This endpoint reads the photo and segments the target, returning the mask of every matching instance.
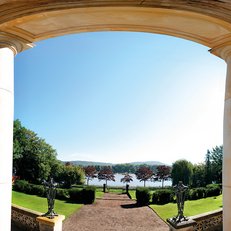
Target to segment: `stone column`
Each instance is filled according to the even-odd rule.
[[[225,94],[224,116],[223,133],[223,165],[223,219],[223,230],[226,231],[230,230],[231,224],[231,56],[226,59],[227,65],[226,87]]]
[[[0,220],[0,230],[9,231],[11,230],[11,200],[12,178],[12,162],[13,140],[13,120],[14,98],[14,90],[13,86],[14,80],[14,53],[12,49],[8,48],[0,48],[0,205],[1,209]]]
[[[227,64],[226,84],[225,91],[224,116],[223,129],[223,167],[222,171],[223,179],[222,185],[223,183],[223,230],[225,231],[229,231],[231,226],[231,41],[230,43],[222,44],[222,45],[212,49],[211,52],[225,60]]]

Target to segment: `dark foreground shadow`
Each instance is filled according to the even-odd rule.
[[[121,205],[122,208],[127,209],[131,209],[141,207],[136,204],[138,203],[133,203],[135,204],[127,204]]]

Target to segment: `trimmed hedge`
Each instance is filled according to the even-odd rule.
[[[206,189],[207,197],[215,196],[219,196],[221,193],[221,189],[219,184],[210,184],[206,186]]]
[[[87,187],[85,187],[82,191],[83,203],[86,204],[92,204],[95,200],[95,191],[96,191],[95,187],[89,186]]]
[[[19,180],[15,181],[15,182],[13,186],[13,188],[15,191],[28,193],[29,192],[31,187],[30,186],[28,182],[24,180]]]
[[[136,189],[136,194],[137,204],[140,206],[148,205],[150,201],[151,196],[150,193],[149,189],[145,188],[142,188],[140,187]]]
[[[56,199],[65,200],[70,200],[75,203],[77,203],[92,204],[95,200],[95,187],[87,186],[88,187],[80,188],[76,188],[66,189],[56,188]],[[17,180],[13,186],[14,191],[22,192],[28,194],[37,195],[39,196],[46,197],[46,191],[44,186],[43,185],[39,185],[31,184],[28,182],[24,180]]]
[[[194,188],[190,189],[185,192],[186,193],[185,200],[196,200],[208,197],[215,196],[219,196],[221,193],[221,186],[218,184],[211,184],[204,187]],[[157,189],[153,192],[152,199],[152,203],[155,204],[164,204],[172,202],[175,202],[174,197],[175,199],[175,192],[171,189]]]
[[[95,188],[90,186],[82,189],[75,188],[69,189],[70,200],[77,203],[92,204],[95,200]]]
[[[56,191],[56,198],[62,200],[66,200],[70,198],[70,197],[69,193],[67,189],[57,188]]]
[[[154,192],[152,196],[152,203],[155,204],[166,204],[174,201],[174,192],[170,189],[161,189],[154,191]]]
[[[206,189],[207,188],[201,187],[197,188],[194,188],[189,190],[189,198],[187,199],[191,200],[195,200],[199,199],[204,198],[207,196]]]
[[[45,190],[44,186],[40,185],[38,185],[30,184],[30,194],[35,195],[41,196],[44,197],[46,193]]]
[[[68,190],[69,194],[70,197],[69,197],[71,201],[72,201],[76,203],[81,203],[82,201],[82,191],[84,190],[76,188],[72,188]]]

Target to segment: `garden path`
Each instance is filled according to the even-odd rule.
[[[64,221],[63,228],[64,231],[105,231],[168,231],[169,229],[168,225],[161,219],[158,216],[154,211],[147,206],[139,207],[136,206],[136,201],[129,199],[126,194],[121,194],[105,193],[102,199],[96,199],[95,203],[91,205],[84,205],[78,212],[73,214],[71,217]]]

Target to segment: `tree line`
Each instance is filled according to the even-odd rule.
[[[160,180],[162,181],[162,188],[164,185],[164,181],[168,179],[170,177],[171,167],[163,165],[161,166],[157,166],[157,168],[156,172],[152,171],[152,169],[148,166],[139,166],[136,171],[135,174],[137,179],[144,182],[144,187],[147,180],[155,181]],[[112,166],[102,166],[98,171],[95,166],[86,166],[82,168],[84,170],[87,181],[87,185],[88,185],[90,180],[97,178],[100,180],[105,180],[106,186],[108,181],[115,181],[115,177]],[[121,178],[121,182],[125,183],[129,183],[133,181],[133,177],[128,173],[124,173],[124,177]]]
[[[205,161],[202,163],[197,164],[193,164],[190,162],[186,160],[179,160],[173,163],[171,176],[172,176],[173,185],[177,184],[179,181],[183,181],[184,184],[194,187],[203,187],[209,184],[213,183],[222,184],[222,168],[223,150],[223,146],[221,145],[222,146],[217,146],[211,149],[212,150],[207,150],[207,152],[205,156]]]
[[[60,182],[66,187],[71,187],[72,184],[83,184],[85,181],[86,171],[83,167],[75,166],[70,163],[64,163],[58,160],[56,150],[43,139],[39,137],[35,132],[24,127],[19,120],[14,120],[13,153],[13,163],[14,175],[20,176],[20,178],[26,180],[31,183],[39,184],[45,179],[46,181],[49,177],[53,177],[56,182]],[[151,166],[143,165],[121,164],[110,166],[111,173],[128,173],[126,174],[134,173],[139,180],[144,181],[144,185],[147,180],[162,180],[163,183],[166,178],[171,176],[174,185],[181,181],[185,184],[195,187],[201,187],[214,182],[217,183],[222,183],[222,168],[223,146],[217,146],[211,150],[208,150],[205,156],[205,162],[198,164],[193,164],[186,160],[179,160],[172,164],[172,169],[168,166]],[[94,166],[95,170],[97,174],[102,173],[103,166]],[[102,174],[101,176],[97,175],[99,179],[104,180],[106,175]]]
[[[126,173],[135,174],[138,169],[143,166],[149,167],[153,172],[156,172],[158,165],[154,165],[140,164],[136,165],[127,163],[123,164],[120,164],[110,165],[111,168],[114,173],[117,173],[121,174]],[[99,172],[102,167],[102,165],[92,165],[96,168],[97,172],[98,170]],[[84,166],[80,165],[79,166],[84,168]]]

